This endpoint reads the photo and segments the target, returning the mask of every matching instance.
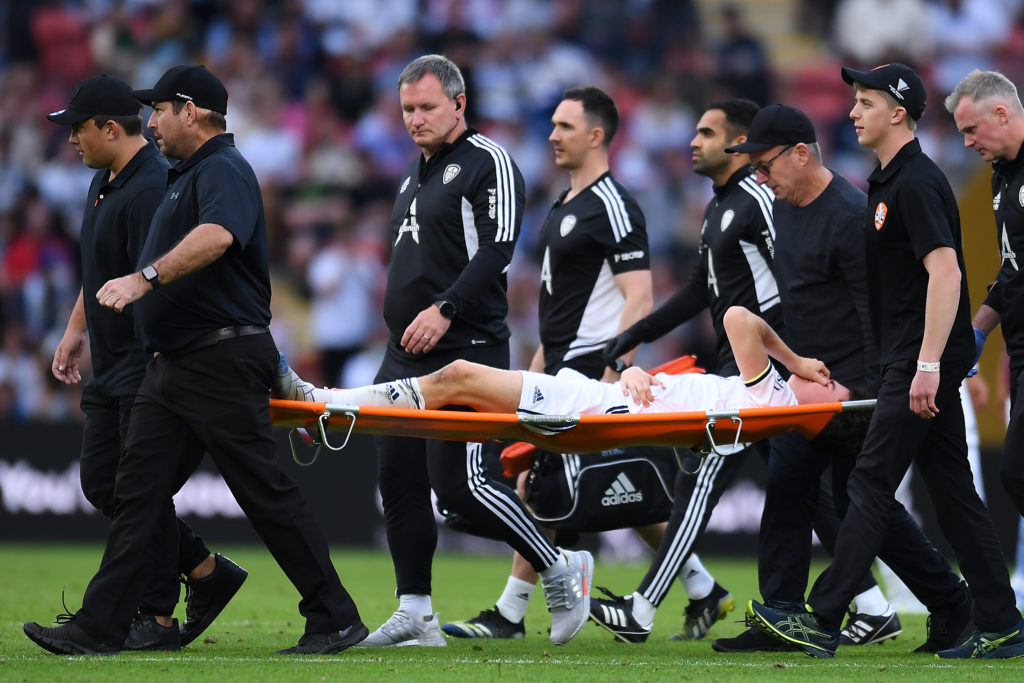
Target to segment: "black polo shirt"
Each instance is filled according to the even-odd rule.
[[[958,310],[941,361],[970,361],[974,356],[974,340],[966,274],[963,257],[960,218],[954,194],[946,178],[930,158],[923,153],[916,138],[901,148],[885,168],[877,167],[869,177],[868,216],[865,227],[866,237],[869,300],[875,336],[879,345],[880,364],[883,368],[892,362],[918,359],[925,325],[925,309],[929,276],[921,259],[938,247],[954,248],[961,276]]]
[[[91,385],[107,396],[128,396],[136,393],[150,355],[144,352],[136,337],[133,310],[130,305],[121,315],[100,305],[95,295],[107,281],[136,271],[139,252],[149,230],[152,218],[166,190],[167,174],[170,165],[154,143],[149,143],[138,152],[113,179],[109,181],[110,169],[101,169],[94,176],[88,194],[80,232],[83,299],[94,374]]]
[[[167,191],[154,216],[151,230],[140,254],[140,267],[149,264],[170,250],[197,225],[208,223],[221,225],[235,236],[233,243],[221,257],[203,268],[150,292],[134,304],[141,337],[145,348],[151,351],[175,351],[214,329],[238,325],[268,325],[270,321],[270,286],[265,221],[261,194],[257,179],[249,164],[236,149],[232,134],[221,134],[209,140],[190,157],[169,170]]]
[[[797,354],[821,359],[829,367],[832,377],[847,386],[877,385],[879,370],[869,311],[865,268],[864,225],[867,203],[867,196],[841,175],[833,171],[833,178],[821,194],[806,206],[797,207],[779,199],[775,202],[774,213],[776,233],[774,270],[778,282],[785,324],[783,338]]]

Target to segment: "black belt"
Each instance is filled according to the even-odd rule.
[[[269,328],[265,326],[249,325],[231,326],[218,329],[201,336],[183,347],[167,353],[170,357],[176,357],[207,347],[212,346],[229,339],[253,335],[269,333]]]

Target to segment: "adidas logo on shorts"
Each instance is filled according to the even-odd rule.
[[[605,492],[605,494],[601,501],[602,506],[608,507],[638,502],[642,502],[643,498],[642,492],[637,490],[633,484],[624,472],[620,472],[612,484]]]

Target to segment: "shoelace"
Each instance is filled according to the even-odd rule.
[[[487,609],[483,610],[478,616],[465,622],[471,624],[478,620],[497,619],[505,622],[512,623],[501,614],[499,610],[496,608]]]
[[[75,618],[75,614],[70,612],[70,609],[67,607],[65,599],[65,592],[62,587],[61,599],[64,610],[64,613],[58,614],[55,619],[54,623],[61,625],[71,623]]]
[[[411,625],[413,621],[412,617],[405,613],[397,610],[381,627],[381,631],[390,637],[401,634],[407,625]]]
[[[553,607],[571,607],[576,604],[575,595],[573,588],[576,583],[575,578],[571,573],[567,573],[553,580],[549,583],[544,583],[544,593],[549,609]]]
[[[180,582],[184,587],[185,592],[184,601],[186,608],[186,619],[188,619],[190,615],[189,613],[192,607],[191,601],[194,596],[194,591],[191,580],[186,575],[182,574],[178,576]]]
[[[609,599],[616,602],[625,602],[625,596],[618,595],[613,592],[607,588],[602,586],[595,586],[595,588],[605,595]]]

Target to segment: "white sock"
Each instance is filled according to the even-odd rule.
[[[320,389],[298,376],[288,363],[284,355],[279,353],[279,363],[272,389],[276,397],[290,400],[318,402],[357,406],[395,407],[413,409],[422,409],[426,404],[417,377],[399,379],[385,383],[351,389]]]
[[[888,614],[892,607],[878,586],[877,585],[855,596],[853,603],[855,613],[876,616]]]
[[[411,409],[423,409],[425,401],[417,378],[413,377],[352,389],[313,390],[314,400],[337,404],[361,406],[391,407]]]
[[[509,576],[505,589],[496,604],[497,611],[506,619],[514,623],[518,623],[523,621],[530,599],[536,587],[536,583],[529,583],[513,576]]]
[[[715,584],[714,578],[703,566],[697,554],[692,553],[679,572],[679,577],[690,600],[697,600],[707,597],[713,589]]]
[[[417,619],[428,617],[433,615],[432,603],[430,595],[414,594],[404,594],[398,597],[400,601],[399,610],[404,612],[412,616]]]
[[[658,608],[654,605],[638,592],[633,592],[633,603],[632,614],[634,618],[640,626],[646,629],[651,629],[653,625],[653,620]]]

